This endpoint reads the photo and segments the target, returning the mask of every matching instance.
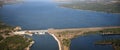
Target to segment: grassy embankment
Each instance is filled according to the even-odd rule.
[[[24,37],[21,35],[15,35],[11,32],[15,31],[13,29],[15,28],[11,26],[9,26],[1,22],[0,23],[0,50],[26,50],[27,48],[30,44],[31,41],[32,43],[32,40]]]
[[[120,34],[120,27],[116,28],[118,27],[104,27],[106,28],[102,27],[104,28],[101,27],[99,28],[88,28],[74,29],[57,29],[49,30],[49,32],[55,34],[55,35],[59,40],[61,42],[61,46],[63,49],[64,50],[69,50],[70,45],[71,41],[73,38],[77,38],[78,36],[82,36],[85,35],[83,36],[90,34],[95,34],[100,33],[98,34],[102,33],[100,34],[104,35],[108,34],[106,35],[111,35],[118,34],[116,35]],[[118,44],[117,42],[116,44]],[[120,47],[120,46],[119,45],[119,47]],[[117,48],[118,48],[118,47],[117,46]]]
[[[60,6],[70,8],[76,9],[87,10],[97,11],[101,12],[114,13],[120,13],[120,1],[112,3],[113,2],[108,3],[110,2],[103,2],[105,3],[101,2],[90,2],[92,3],[85,2],[81,2],[77,1],[79,2],[73,2],[65,4],[60,4]]]

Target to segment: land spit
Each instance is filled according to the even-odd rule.
[[[64,29],[48,29],[48,33],[54,34],[54,36],[58,39],[60,44],[59,44],[61,47],[60,46],[61,50],[70,50],[70,42],[67,41],[72,41],[70,40],[78,36],[82,35],[87,32],[96,31],[98,31],[106,29],[119,28],[120,28],[120,26],[115,26],[113,27],[99,27],[85,28],[78,28]],[[65,41],[64,42],[64,40],[65,40]]]

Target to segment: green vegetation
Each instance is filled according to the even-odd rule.
[[[29,44],[30,46],[30,42],[32,42],[32,39],[26,38],[20,35],[15,35],[11,33],[14,31],[14,27],[10,26],[7,25],[1,22],[0,23],[0,50],[25,50],[26,46],[27,48]],[[2,35],[4,35],[5,38],[4,39]],[[1,42],[1,40],[2,40],[2,41]]]
[[[90,32],[85,32],[81,35],[84,36],[91,34],[101,34],[101,32],[97,31],[88,31]]]
[[[110,39],[108,40],[103,40],[95,42],[95,44],[105,45],[106,44],[111,44],[114,48],[116,50],[120,50],[120,39]]]
[[[13,29],[13,27],[6,24],[0,21],[0,30],[6,29],[4,30],[9,30]]]
[[[107,34],[105,35],[109,34],[113,35],[116,34],[120,34],[120,28],[112,28],[108,29],[105,29],[97,31],[92,31],[83,33],[86,35],[89,34],[97,34],[95,33],[100,34]]]
[[[120,34],[120,28],[112,28],[108,29],[104,29],[99,31],[93,31],[84,33],[87,35],[88,34],[94,34],[92,33],[96,34],[95,33],[106,35],[110,35],[108,34],[112,35],[114,35],[118,34],[116,35]],[[116,50],[120,50],[120,39],[105,39],[107,40],[102,40],[95,42],[95,44],[106,45],[107,44],[111,44],[114,48]]]
[[[0,34],[0,41],[4,39]]]
[[[63,39],[62,41],[64,46],[65,46],[69,47],[71,42],[71,40],[69,39]]]
[[[71,42],[71,40],[76,37],[73,37],[79,35],[80,35],[81,31],[82,30],[67,30],[65,31],[57,32],[56,35],[61,42],[62,45],[64,50],[70,50],[70,47],[69,49]]]
[[[14,28],[14,27],[6,25],[6,24],[0,21],[0,34],[4,34],[8,35],[8,33],[12,32]]]
[[[105,40],[101,40],[94,43],[96,44],[105,43],[111,42],[108,44],[113,44],[117,43],[117,46],[120,46],[120,39],[109,39]]]
[[[108,34],[112,35],[116,34],[114,35],[118,34],[116,35],[120,34],[120,28],[105,28],[105,29],[93,31],[91,30],[92,31],[78,30],[74,30],[70,31],[70,30],[58,32],[57,33],[58,38],[60,39],[64,47],[65,46],[69,48],[70,46],[71,40],[74,38],[76,38],[80,36],[85,36],[91,34],[99,34],[106,35],[104,34],[108,35]],[[115,49],[116,50],[120,50],[120,40],[118,39],[105,39],[107,40],[99,41],[95,42],[95,44],[104,44],[102,45],[106,44],[110,44],[111,45],[112,44]]]
[[[72,2],[68,4],[62,4],[59,6],[66,7],[75,9],[88,10],[97,11],[111,13],[120,13],[120,3],[115,2],[117,3],[110,3],[106,2],[108,3],[104,2],[106,3],[96,2],[89,3],[85,2]]]
[[[23,36],[15,35],[16,36],[8,37],[5,39],[3,39],[5,40],[0,43],[0,49],[3,50],[24,50],[30,43],[32,41],[27,39],[29,38],[24,38]],[[26,42],[26,40],[27,40],[27,41]]]
[[[105,33],[109,33],[120,34],[120,28],[113,28],[109,29],[105,29],[98,32]]]
[[[62,35],[72,33],[77,33],[82,32],[80,30],[76,30],[74,31],[68,31],[56,32],[59,34],[64,34]]]

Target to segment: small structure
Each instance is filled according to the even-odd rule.
[[[25,31],[26,34],[33,34],[33,32],[29,31]]]
[[[19,26],[18,26],[14,28],[14,31],[18,31],[23,29]]]
[[[35,34],[44,35],[46,33],[44,32],[34,32]]]
[[[45,34],[45,32],[41,32],[38,34],[43,35]]]
[[[16,32],[18,31],[14,32],[14,34],[18,35],[22,35],[26,33],[23,31]]]

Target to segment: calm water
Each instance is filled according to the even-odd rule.
[[[35,42],[30,49],[31,50],[59,50],[59,48],[57,42],[52,36],[48,34],[42,35],[33,34],[33,36],[31,37]]]
[[[120,26],[120,14],[112,14],[96,12],[80,10],[76,10],[67,8],[58,7],[57,4],[58,3],[55,3],[51,0],[47,1],[49,0],[25,0],[23,3],[10,5],[6,5],[2,8],[0,8],[0,18],[5,22],[8,24],[15,26],[20,26],[24,29],[40,29],[57,28],[73,28],[90,27],[94,27],[111,26]],[[91,35],[91,36],[84,37],[80,37],[76,39],[72,40],[72,43],[70,49],[73,50],[110,50],[114,49],[110,46],[95,46],[94,47],[93,42],[97,40],[102,39],[102,38],[103,37],[99,36],[94,35],[96,36]],[[49,35],[33,35],[32,39],[33,38],[35,42],[35,43],[31,48],[31,50],[58,50],[58,46],[56,41]]]
[[[95,34],[91,34],[93,35],[81,36],[72,40],[70,50],[114,50],[111,45],[96,45],[94,44],[95,42],[96,41],[108,39],[117,39],[115,38],[120,39],[120,35],[116,35],[104,36],[99,35]]]
[[[78,10],[66,8],[64,8],[57,6],[57,3],[55,3],[51,0],[38,0],[40,1],[34,0],[25,0],[23,3],[10,5],[6,5],[2,8],[0,8],[0,16],[2,17],[2,21],[3,20],[7,23],[14,26],[20,26],[24,29],[41,29],[56,28],[73,28],[88,27],[93,27],[100,26],[98,27],[105,26],[120,26],[120,14],[110,14],[106,13],[94,12],[90,11]]]

